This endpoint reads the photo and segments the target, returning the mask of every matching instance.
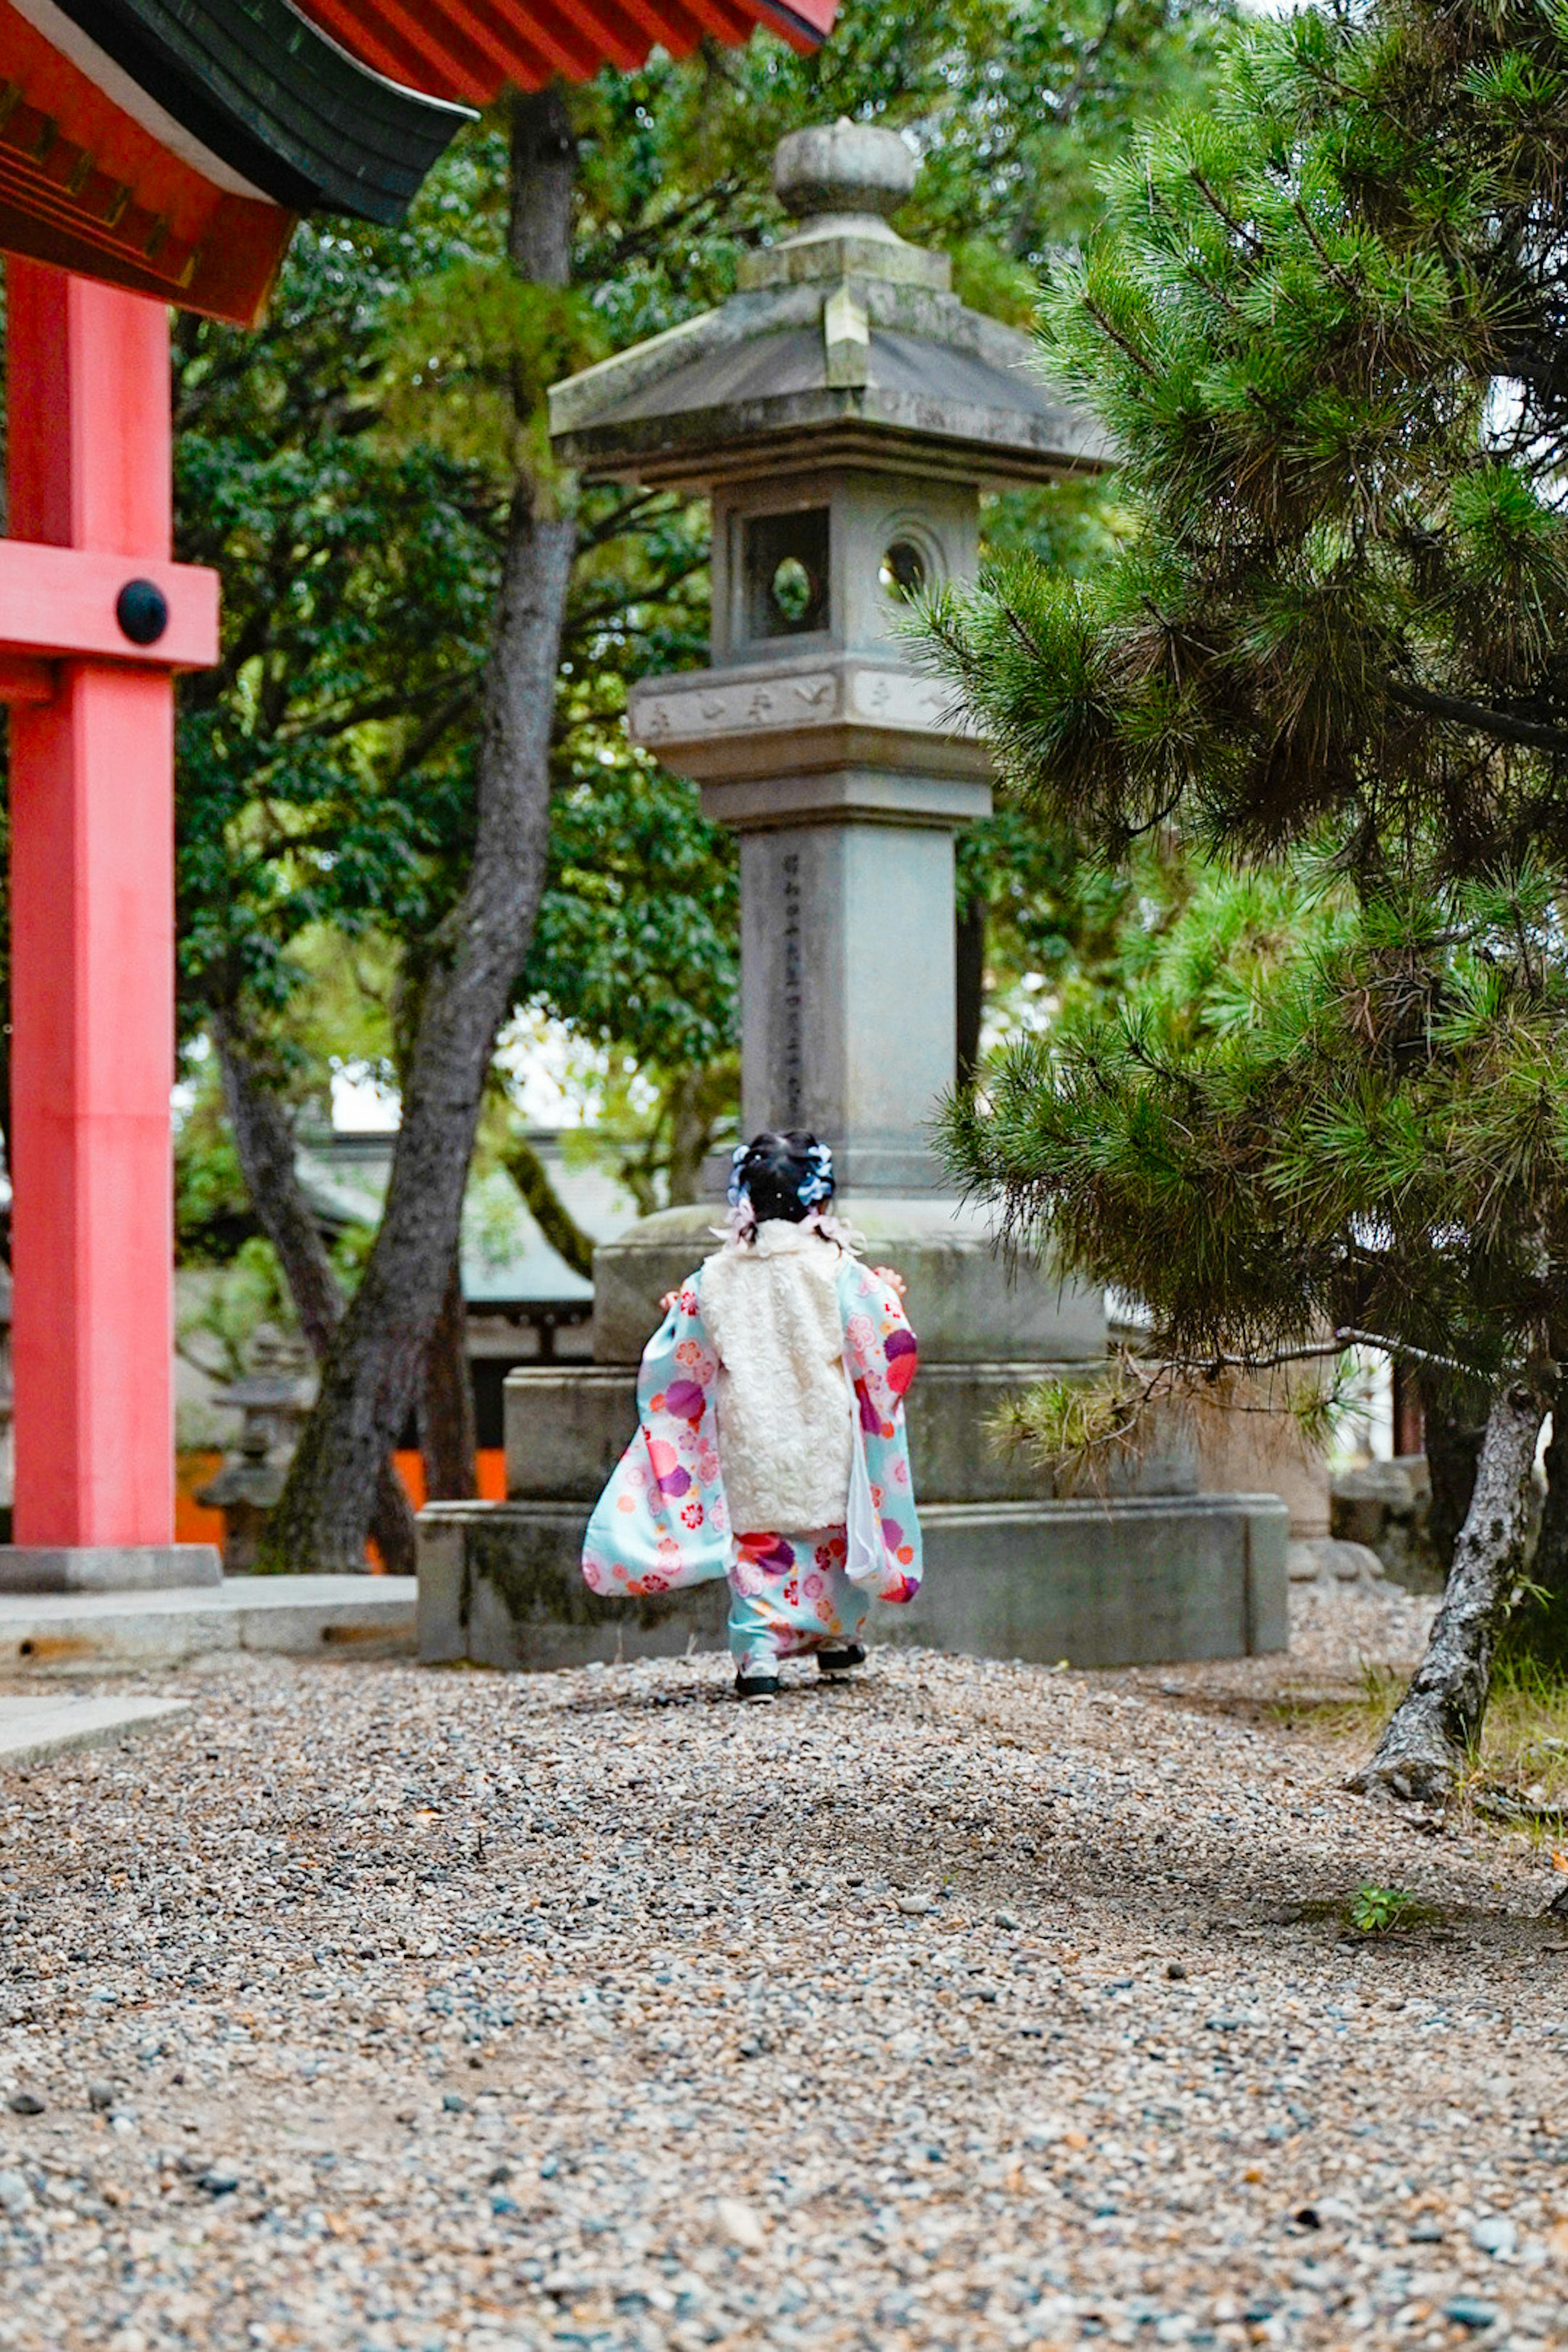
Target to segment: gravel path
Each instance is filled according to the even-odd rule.
[[[880,1656],[865,1683],[835,1692],[800,1682],[772,1709],[734,1706],[722,1658],[531,1678],[241,1661],[164,1679],[195,1711],[132,1748],[0,1773],[0,2345],[159,2352],[169,2347],[1014,2347],[1082,2344],[1568,2344],[1567,1936],[1540,1916],[1556,1881],[1545,1856],[1501,1837],[1424,1834],[1339,1793],[1321,1751],[1107,1679],[962,1661]],[[1372,1942],[1347,1940],[1332,1908],[1365,1879],[1413,1888],[1441,1920]]]

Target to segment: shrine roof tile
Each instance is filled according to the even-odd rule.
[[[740,45],[759,26],[773,30],[801,49],[817,46],[831,30],[838,0],[300,0],[304,12],[354,56],[379,72],[421,91],[466,103],[489,103],[509,83],[524,89],[539,87],[558,74],[574,81],[587,79],[605,64],[626,69],[643,62],[656,46],[677,57],[690,53],[705,37]]]

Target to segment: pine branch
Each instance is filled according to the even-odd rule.
[[[1449,719],[1506,741],[1568,757],[1568,731],[1534,721],[1521,719],[1476,702],[1387,678],[1384,685],[1391,699],[1425,715]]]
[[[1147,383],[1155,383],[1158,380],[1155,369],[1136,348],[1110,321],[1096,303],[1086,296],[1084,299],[1084,308],[1108,339],[1111,341],[1138,370]]]
[[[1194,168],[1187,176],[1202,199],[1229,230],[1249,247],[1256,256],[1263,258],[1267,250],[1264,243],[1232,213],[1210,184],[1202,173]]]

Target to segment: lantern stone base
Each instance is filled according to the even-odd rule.
[[[909,1318],[919,1336],[923,1366],[1006,1361],[1038,1365],[1099,1362],[1106,1351],[1106,1322],[1100,1294],[1032,1267],[1014,1268],[998,1248],[984,1215],[935,1192],[908,1195],[847,1193],[835,1202],[836,1213],[863,1237],[861,1254],[868,1264],[891,1265],[906,1278]],[[719,1245],[713,1231],[722,1213],[708,1202],[647,1216],[595,1251],[594,1360],[598,1364],[635,1365],[663,1316],[662,1298]]]
[[[872,1642],[1045,1664],[1092,1667],[1249,1655],[1287,1646],[1287,1511],[1272,1495],[922,1506],[928,1579],[909,1608],[874,1610]],[[419,1517],[419,1656],[427,1664],[465,1661],[495,1667],[532,1670],[723,1649],[728,1593],[721,1582],[643,1603],[601,1599],[583,1586],[578,1562],[587,1510],[579,1505],[447,1503],[429,1506]]]
[[[998,1450],[991,1428],[1005,1404],[1052,1375],[1081,1381],[1097,1368],[1089,1362],[926,1363],[908,1395],[905,1406],[921,1513],[929,1503],[1008,1502],[1054,1498],[1053,1481],[1025,1456]],[[563,1366],[517,1369],[504,1384],[507,1488],[512,1501],[593,1504],[637,1427],[637,1370],[634,1365]],[[1173,1420],[1168,1441],[1111,1466],[1105,1489],[1110,1495],[1191,1496],[1199,1491],[1197,1446],[1192,1431]]]
[[[216,1547],[205,1544],[171,1544],[152,1546],[0,1546],[0,1593],[33,1594],[110,1592],[212,1587],[222,1582],[222,1566]]]

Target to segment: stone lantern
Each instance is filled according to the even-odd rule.
[[[1107,1347],[1102,1299],[1046,1270],[1010,1271],[983,1219],[946,1188],[930,1131],[956,1066],[954,836],[992,805],[986,747],[948,719],[944,688],[923,672],[902,630],[921,591],[976,573],[982,493],[1106,464],[1104,439],[1039,377],[1030,339],[966,308],[952,292],[949,261],[900,239],[888,219],[913,190],[915,162],[896,133],[844,123],[784,139],[773,174],[793,233],[742,260],[738,292],[724,305],[555,386],[550,415],[557,453],[587,476],[708,495],[713,517],[710,667],[641,682],[629,712],[633,739],[701,787],[704,810],[740,836],[743,1129],[808,1127],[834,1145],[843,1211],[865,1237],[869,1259],[901,1270],[922,1359],[908,1410],[929,1575],[910,1610],[888,1612],[877,1638],[1080,1664],[1240,1654],[1283,1641],[1286,1511],[1274,1496],[1201,1496],[1190,1444],[1135,1466],[1126,1496],[1057,1499],[1046,1477],[988,1442],[996,1408],[1053,1367],[1087,1371]],[[716,1586],[627,1609],[585,1592],[577,1568],[588,1509],[636,1424],[636,1367],[666,1293],[712,1249],[717,1198],[649,1216],[595,1252],[594,1364],[519,1369],[505,1382],[508,1502],[434,1504],[420,1516],[420,1645],[423,1657],[531,1666],[721,1642],[726,1594]]]
[[[261,1324],[251,1337],[247,1372],[213,1393],[214,1405],[240,1412],[241,1424],[236,1444],[213,1478],[195,1493],[195,1501],[221,1512],[224,1519],[223,1565],[226,1575],[248,1573],[254,1570],[268,1517],[281,1496],[300,1426],[309,1412],[313,1383],[307,1375],[305,1354],[300,1346],[269,1324]]]
[[[976,575],[983,490],[1046,481],[1105,462],[1099,428],[1056,396],[1037,373],[1029,338],[967,308],[952,294],[948,257],[906,243],[887,220],[914,189],[915,158],[896,132],[844,122],[784,138],[775,157],[774,188],[796,226],[781,243],[742,257],[738,294],[721,308],[568,380],[551,394],[556,450],[588,475],[708,492],[712,504],[711,667],[640,684],[631,698],[631,734],[677,772],[700,781],[704,811],[741,836],[742,1131],[804,1126],[833,1141],[843,1198],[856,1223],[910,1277],[911,1313],[939,1359],[1084,1358],[1104,1346],[1099,1302],[1054,1282],[1006,1280],[983,1223],[946,1197],[929,1129],[956,1071],[956,990],[953,850],[956,831],[990,812],[990,759],[984,745],[947,720],[945,688],[923,672],[901,632],[921,593]],[[596,1260],[595,1355],[635,1355],[660,1291],[679,1276],[710,1212],[649,1219]]]

